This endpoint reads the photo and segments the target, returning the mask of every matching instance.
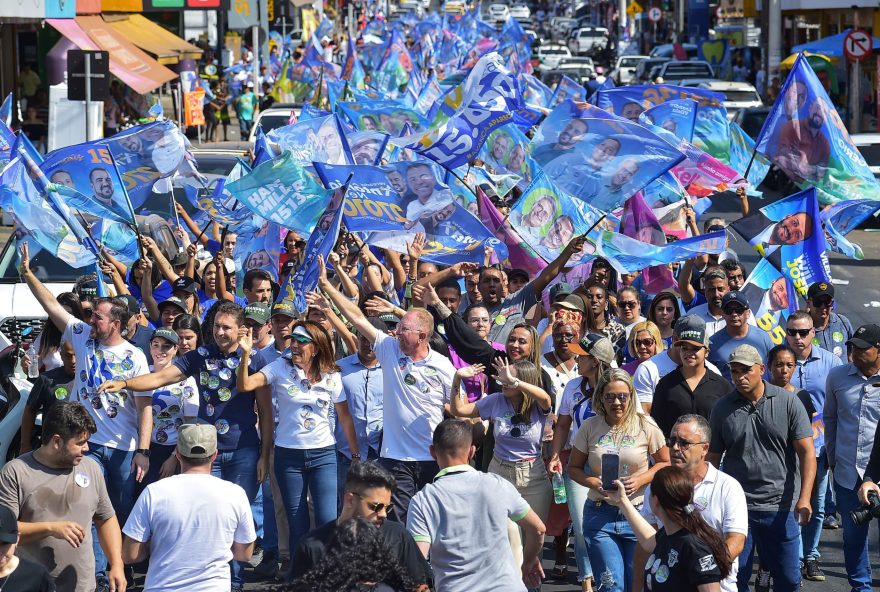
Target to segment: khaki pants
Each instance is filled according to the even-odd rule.
[[[514,485],[518,491],[542,521],[546,521],[553,498],[552,487],[543,460],[539,457],[533,461],[502,461],[495,455],[489,466],[489,472],[500,476]],[[519,571],[523,561],[523,553],[521,529],[513,521],[509,521],[508,528],[508,534],[515,564]]]

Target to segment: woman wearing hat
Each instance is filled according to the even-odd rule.
[[[605,337],[591,332],[578,342],[568,344],[568,350],[577,357],[578,376],[567,383],[557,410],[557,420],[555,425],[548,470],[552,473],[562,473],[565,479],[568,506],[575,533],[575,554],[578,570],[578,580],[582,585],[582,590],[591,590],[593,577],[582,529],[584,504],[589,490],[571,479],[567,467],[576,433],[586,419],[595,415],[592,406],[592,396],[600,376],[613,365],[615,357],[611,342]],[[557,566],[567,564],[557,560]]]
[[[140,485],[141,489],[160,479],[174,475],[178,469],[178,463],[174,453],[177,442],[177,429],[197,416],[199,408],[198,386],[194,377],[187,377],[182,381],[154,390],[152,396],[153,426],[151,437],[149,469]],[[179,335],[167,327],[155,329],[150,339],[150,354],[154,363],[149,370],[156,373],[170,366],[179,352]]]
[[[249,329],[239,335],[242,358],[237,377],[238,390],[270,389],[277,403],[278,423],[275,433],[275,470],[289,524],[289,549],[295,550],[301,537],[310,529],[307,495],[312,495],[316,525],[323,525],[336,518],[337,492],[336,441],[330,419],[332,405],[348,441],[354,463],[360,460],[358,442],[348,405],[342,396],[342,383],[330,336],[319,324],[309,321],[299,321],[294,324],[290,339],[290,354],[279,358],[251,375],[248,366],[253,345],[253,337]]]
[[[638,508],[643,503],[644,491],[658,470],[670,464],[669,453],[663,433],[651,417],[638,412],[638,403],[631,377],[624,370],[613,368],[602,373],[594,391],[592,405],[596,415],[585,420],[576,434],[569,463],[569,473],[572,480],[589,490],[583,513],[583,531],[590,563],[595,573],[602,574],[603,591],[622,592],[629,589],[632,578],[632,563],[636,540],[635,534],[618,507],[611,505],[602,485],[603,457],[609,457],[604,461],[617,460],[619,478],[631,503]]]

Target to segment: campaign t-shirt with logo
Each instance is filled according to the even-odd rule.
[[[223,354],[215,344],[210,344],[189,352],[173,362],[186,376],[195,378],[198,384],[199,394],[199,419],[214,425],[217,430],[219,450],[226,451],[259,446],[259,440],[256,427],[255,397],[253,391],[239,392],[236,387],[236,371],[241,361],[241,353],[238,349],[228,354]]]
[[[71,316],[61,339],[72,343],[76,356],[76,376],[73,387],[73,400],[81,402],[95,421],[97,430],[88,440],[93,443],[121,450],[133,451],[137,448],[138,420],[134,397],[151,396],[151,392],[137,392],[124,389],[116,393],[98,393],[97,389],[103,383],[110,380],[125,380],[148,373],[149,367],[142,351],[124,339],[119,345],[107,346],[98,344],[91,334],[92,326]]]
[[[550,410],[542,411],[537,403],[532,403],[528,418],[522,417],[514,408],[509,399],[502,393],[493,393],[477,401],[476,405],[482,419],[487,420],[493,420],[495,443],[494,452],[501,460],[511,462],[527,460],[533,460],[540,456],[542,436],[547,418]]]
[[[188,376],[185,380],[156,389],[152,396],[153,426],[151,441],[161,445],[172,446],[177,444],[178,436],[178,429],[185,423],[187,419],[197,417],[199,409],[199,391],[195,378]]]
[[[75,374],[68,374],[63,366],[42,372],[35,381],[27,402],[27,406],[32,408],[35,414],[48,412],[52,405],[60,401],[70,401],[74,386]]]
[[[278,406],[279,422],[276,429],[275,445],[282,448],[301,449],[314,449],[335,446],[336,441],[330,419],[334,412],[332,408],[335,404],[346,399],[342,391],[341,375],[337,372],[332,372],[322,375],[320,381],[313,383],[309,380],[304,371],[293,364],[288,358],[281,357],[261,369],[272,389],[274,398]]]
[[[645,590],[652,592],[696,592],[699,585],[721,582],[721,571],[709,546],[691,533],[682,529],[669,536],[662,527],[656,534],[656,543],[654,551],[648,558],[645,568]]]

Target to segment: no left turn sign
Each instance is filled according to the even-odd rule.
[[[872,52],[873,41],[871,37],[867,32],[859,30],[854,30],[847,34],[844,40],[844,52],[847,58],[851,61],[859,61],[864,59]]]

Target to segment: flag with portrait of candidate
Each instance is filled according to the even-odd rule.
[[[864,259],[864,252],[859,245],[848,240],[845,236],[861,224],[880,209],[880,201],[874,200],[857,200],[838,202],[824,208],[820,213],[825,233],[826,243],[829,249],[855,259],[860,260]]]
[[[760,259],[739,291],[746,296],[754,320],[758,328],[767,333],[773,343],[779,345],[786,342],[786,335],[785,326],[787,317],[799,307],[797,293],[791,280],[785,276],[773,265],[766,259]]]
[[[637,124],[639,115],[647,109],[661,104],[667,101],[681,99],[693,99],[701,106],[706,105],[721,106],[725,99],[723,94],[695,87],[686,87],[664,84],[654,84],[650,85],[637,85],[625,86],[608,89],[601,89],[596,92],[595,104],[600,108]]]
[[[791,281],[799,294],[805,296],[809,285],[818,281],[831,282],[831,277],[824,234],[822,230],[815,188],[810,188],[764,207],[748,216],[732,222],[730,226]]]
[[[651,266],[664,265],[687,260],[703,254],[720,254],[726,249],[726,231],[717,231],[661,245],[652,245],[619,233],[604,230],[596,236],[587,236],[589,245],[585,250],[588,255],[584,257],[585,261],[597,256],[605,257],[619,273],[631,274]]]
[[[301,120],[297,123],[274,129],[267,134],[267,138],[276,144],[284,151],[289,151],[292,159],[299,163],[324,162],[335,164],[347,164],[346,155],[343,147],[342,130],[339,119],[335,113],[321,118]]]
[[[816,187],[818,200],[824,204],[851,199],[880,199],[880,185],[850,137],[845,125],[821,83],[802,53],[796,60],[764,124],[756,142],[756,150],[767,157],[800,188]]]
[[[586,101],[586,90],[583,86],[566,75],[563,75],[557,83],[550,101],[547,105],[551,107],[558,105],[567,100],[582,101]]]
[[[411,108],[398,101],[386,100],[360,100],[352,102],[337,102],[337,110],[359,130],[364,131],[379,131],[394,136],[398,135],[406,126],[417,132],[428,128],[428,122],[424,117]]]
[[[523,191],[540,170],[536,162],[528,155],[528,148],[529,140],[517,125],[513,123],[507,123],[491,132],[479,153],[478,158],[490,165],[497,173],[505,172],[519,176],[520,180],[517,184]]]

